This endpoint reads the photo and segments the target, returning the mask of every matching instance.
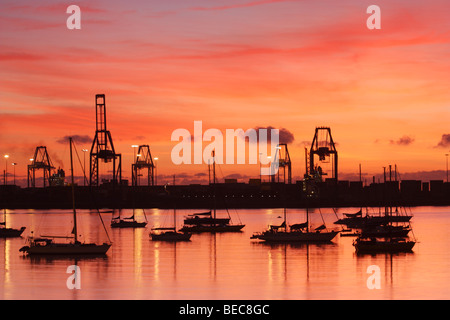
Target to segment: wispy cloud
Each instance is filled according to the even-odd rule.
[[[437,145],[437,147],[447,148],[450,147],[450,134],[443,134],[441,138],[441,139]]]
[[[390,143],[393,144],[398,145],[405,146],[409,145],[413,143],[415,139],[409,136],[405,135],[397,140],[390,140]]]
[[[33,4],[10,5],[5,8],[6,12],[7,11],[18,13],[46,14],[57,14],[66,13],[66,9],[70,4],[61,3],[57,3],[43,4],[38,2],[34,2]],[[77,5],[82,9],[82,12],[95,13],[106,13],[107,10],[92,6],[88,1],[77,1]]]
[[[239,3],[228,5],[209,7],[194,7],[190,8],[191,10],[202,11],[226,10],[240,8],[250,7],[268,4],[282,2],[291,1],[293,0],[261,0],[259,1],[254,1],[242,3]]]
[[[0,53],[0,60],[7,61],[15,60],[22,61],[35,61],[45,59],[45,57],[44,56],[32,53],[28,53],[19,51],[7,51],[9,52],[4,52]]]
[[[70,137],[72,137],[72,140],[77,143],[85,144],[93,142],[92,141],[92,137],[91,137],[87,135],[74,135],[70,136],[65,136],[61,138],[59,138],[56,142],[60,144],[66,144],[69,140]]]
[[[258,140],[259,138],[259,130],[262,129],[267,129],[267,141],[270,142],[271,140],[271,130],[276,129],[280,130],[279,131],[279,143],[284,143],[288,144],[293,142],[295,140],[294,135],[292,132],[285,128],[276,128],[272,126],[269,126],[265,127],[259,127],[255,128],[256,131],[258,135]]]

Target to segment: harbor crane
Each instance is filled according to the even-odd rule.
[[[122,176],[121,163],[121,154],[116,153],[110,131],[107,130],[106,115],[106,103],[104,94],[98,94],[95,96],[96,102],[96,130],[95,135],[90,152],[90,186],[99,186],[99,160],[103,160],[103,163],[108,163],[112,162],[112,183],[121,183]]]
[[[140,169],[147,169],[147,182],[148,186],[154,185],[154,178],[155,178],[154,174],[155,166],[153,162],[153,158],[152,158],[149,145],[140,145],[138,149],[138,153],[136,155],[135,161],[132,165],[132,186],[138,186],[139,184]]]
[[[331,163],[331,178],[337,182],[338,178],[338,155],[335,144],[332,137],[331,133],[331,129],[328,127],[316,127],[314,136],[309,153],[309,174],[312,176],[319,174],[320,176],[328,174],[323,171],[323,169],[320,164],[327,163]]]
[[[51,170],[55,169],[49,156],[46,146],[37,146],[34,155],[32,159],[29,159],[32,161],[30,165],[28,165],[28,174],[27,183],[28,187],[36,187],[36,175],[35,177],[36,170],[43,170],[43,187],[46,187],[47,184],[50,185]]]

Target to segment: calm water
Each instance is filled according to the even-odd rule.
[[[207,234],[193,235],[190,242],[180,243],[152,242],[149,237],[150,226],[171,224],[173,217],[173,211],[152,209],[145,210],[149,225],[144,229],[109,229],[110,214],[102,214],[113,244],[106,257],[85,259],[43,258],[38,259],[24,256],[19,251],[32,229],[35,234],[70,235],[72,216],[71,211],[57,210],[40,211],[34,210],[22,210],[8,211],[7,218],[8,225],[14,227],[27,226],[23,237],[14,239],[0,239],[0,299],[204,299],[254,299],[259,300],[276,299],[450,299],[450,207],[420,207],[411,209],[414,234],[418,241],[412,253],[391,255],[385,254],[357,256],[352,245],[353,237],[336,237],[330,245],[268,245],[249,239],[253,232],[265,229],[267,225],[282,223],[283,209],[230,210],[233,220],[238,221],[237,216],[246,226],[241,233]],[[78,210],[79,233],[83,234],[86,241],[104,242],[107,238],[98,216],[94,211]],[[68,265],[79,265],[81,272],[81,289],[67,289],[66,281],[71,274],[66,273]],[[381,289],[367,289],[368,276],[367,267],[371,265],[378,265],[381,271]],[[305,218],[304,210],[290,209],[288,213],[288,223],[302,222]],[[337,219],[331,209],[322,209],[321,212],[329,227]],[[177,210],[178,221],[181,225],[183,215],[195,212],[190,210]],[[320,214],[312,214],[311,221],[321,223]],[[145,218],[140,210],[137,214],[138,221]],[[339,212],[355,212],[355,209],[340,209]],[[124,216],[132,211],[126,210]]]

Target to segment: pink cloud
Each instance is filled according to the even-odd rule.
[[[192,7],[191,10],[205,11],[216,10],[225,10],[239,8],[251,7],[256,6],[274,3],[284,2],[289,1],[294,1],[292,0],[261,0],[259,1],[254,1],[250,2],[231,5],[227,5],[211,7]]]
[[[24,61],[35,61],[44,59],[45,57],[41,55],[31,53],[21,52],[2,52],[4,53],[0,53],[0,60],[7,61],[15,60]]]

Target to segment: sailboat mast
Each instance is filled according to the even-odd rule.
[[[176,232],[176,203],[174,206],[174,232]]]
[[[76,215],[75,200],[74,181],[74,171],[73,166],[72,147],[72,137],[69,137],[70,147],[70,153],[71,173],[71,177],[72,191],[72,195],[73,213],[74,225],[73,230],[75,244],[77,241],[77,224]]]
[[[308,205],[306,208],[306,221],[307,225],[306,229],[307,227],[307,232],[309,232],[309,216]]]
[[[213,157],[213,187],[214,205],[213,211],[214,215],[214,222],[216,218],[216,182],[215,165],[215,151],[214,149],[212,153]]]
[[[6,208],[4,208],[3,211],[4,215],[4,219],[2,224],[1,222],[0,225],[3,224],[5,227],[6,229]]]

